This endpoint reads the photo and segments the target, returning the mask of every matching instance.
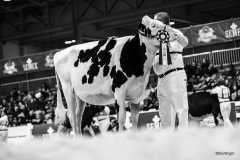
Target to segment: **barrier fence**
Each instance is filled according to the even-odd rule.
[[[18,90],[24,91],[33,92],[37,91],[40,87],[42,83],[44,83],[51,88],[55,88],[56,82],[55,76],[50,76],[52,77],[47,77],[35,79],[21,81],[10,83],[1,84],[0,86],[0,90],[1,96],[5,96],[9,94],[12,89],[15,88]]]
[[[198,62],[202,63],[202,59],[204,58],[212,62],[215,66],[216,67],[220,67],[221,65],[226,66],[232,64],[237,65],[235,64],[240,64],[240,48],[233,48],[235,49],[219,50],[214,51],[210,52],[206,52],[197,54],[183,56],[184,63],[188,65],[191,65],[194,60],[197,64]]]

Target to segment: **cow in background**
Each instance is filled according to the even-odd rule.
[[[189,95],[188,95],[189,113],[189,118],[195,120],[200,121],[207,117],[213,114],[215,125],[218,126],[219,122],[217,117],[219,116],[223,121],[222,115],[220,109],[220,104],[218,98],[219,97],[215,94],[211,94],[208,92],[200,92]]]
[[[142,99],[149,77],[151,67],[157,51],[160,47],[159,36],[158,32],[164,29],[164,24],[147,16],[144,16],[139,27],[139,32],[134,36],[128,36],[120,38],[113,37],[106,40],[76,45],[63,50],[54,55],[54,61],[56,73],[57,85],[59,89],[60,82],[67,102],[71,125],[73,128],[74,136],[81,135],[81,125],[82,117],[85,106],[85,102],[95,105],[106,105],[116,103],[119,107],[119,114],[118,118],[119,122],[119,131],[123,131],[123,127],[126,117],[125,104],[125,100],[131,102],[131,109],[133,128],[137,129],[137,124],[139,109],[139,104]],[[61,123],[65,120],[64,109],[62,103],[60,91],[58,89],[57,96],[56,120]]]

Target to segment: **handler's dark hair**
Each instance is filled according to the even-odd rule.
[[[223,78],[219,78],[221,79],[218,79],[217,84],[219,86],[223,85],[226,86],[225,80]]]
[[[158,12],[160,13],[156,13],[154,16],[154,19],[157,20],[161,21],[162,22],[167,25],[170,25],[170,15],[169,17],[168,13],[164,12]]]

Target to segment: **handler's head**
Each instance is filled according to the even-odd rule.
[[[167,25],[170,25],[170,16],[165,12],[158,12],[160,13],[156,13],[154,16],[154,19],[157,20],[158,20]]]
[[[226,86],[225,80],[223,78],[219,78],[221,79],[218,79],[217,84],[219,86],[223,85]]]

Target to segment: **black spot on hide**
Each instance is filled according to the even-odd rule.
[[[129,40],[125,43],[121,52],[120,63],[122,70],[127,76],[127,77],[131,77],[134,76],[139,77],[144,75],[144,63],[145,63],[147,59],[146,52],[146,47],[144,43],[140,43],[139,35],[137,34],[133,39]]]
[[[116,43],[116,42],[115,38],[110,38],[112,39],[101,41],[99,41],[97,46],[96,46],[91,49],[81,50],[79,53],[78,59],[75,61],[74,66],[77,67],[78,67],[79,63],[84,63],[89,61],[90,59],[92,64],[91,65],[87,71],[86,76],[85,74],[82,78],[82,82],[83,84],[87,83],[89,84],[93,83],[94,80],[94,76],[98,76],[101,67],[102,69],[103,67],[103,75],[105,78],[108,74],[110,69],[109,66],[111,60],[112,54],[110,51],[111,50],[115,47]],[[107,45],[104,48],[103,46]],[[102,46],[104,49],[101,49]]]

